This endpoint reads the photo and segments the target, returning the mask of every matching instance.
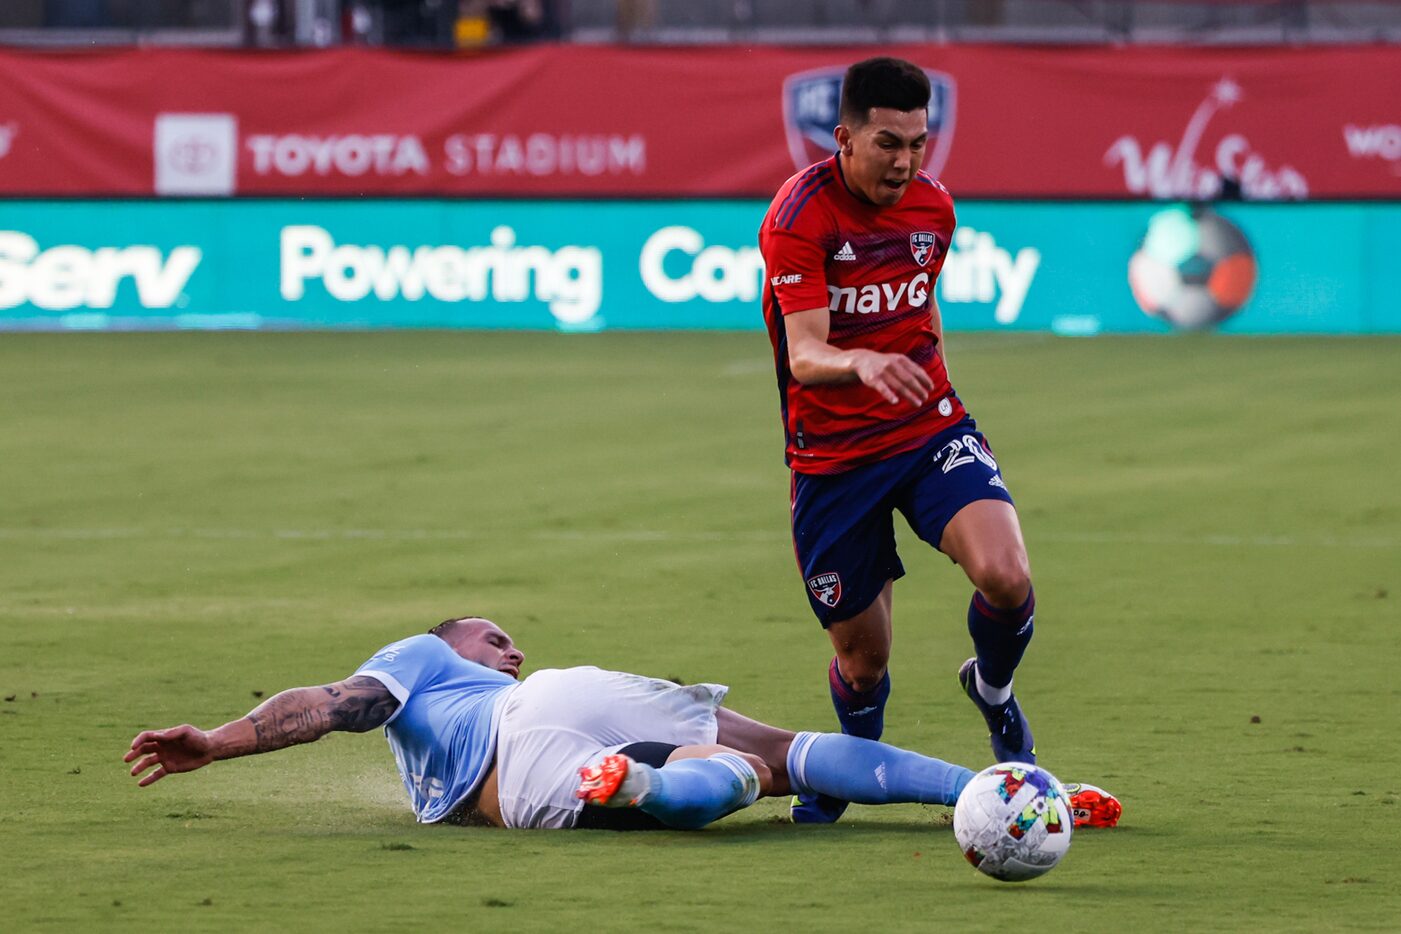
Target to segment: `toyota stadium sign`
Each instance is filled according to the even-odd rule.
[[[844,68],[873,49],[539,46],[468,56],[347,49],[242,55],[197,50],[141,49],[90,54],[0,53],[0,196],[183,196],[769,197],[795,171],[830,154]],[[919,62],[931,80],[926,166],[958,197],[1212,198],[1232,179],[1251,201],[1401,196],[1401,138],[1393,89],[1401,88],[1401,57],[1385,46],[1286,48],[912,46],[880,49]]]

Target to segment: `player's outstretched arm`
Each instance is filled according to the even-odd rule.
[[[903,400],[917,406],[925,403],[933,387],[932,380],[922,367],[903,354],[883,353],[860,348],[842,349],[828,343],[830,321],[828,308],[820,308],[788,314],[784,319],[789,358],[789,367],[795,379],[804,384],[838,383],[859,381],[875,390],[890,403],[896,404]]]
[[[325,685],[286,690],[269,699],[242,718],[207,732],[187,724],[161,730],[146,730],[135,737],[123,761],[134,762],[130,773],[137,777],[154,768],[137,782],[142,788],[172,773],[193,771],[218,760],[268,752],[313,741],[332,731],[366,732],[388,721],[399,703],[379,680],[366,676],[354,676],[346,680]]]

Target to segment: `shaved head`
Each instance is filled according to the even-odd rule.
[[[461,657],[467,660],[518,678],[524,655],[515,646],[510,636],[495,623],[483,617],[473,616],[464,616],[446,620],[430,628],[429,633],[441,639]]]
[[[461,625],[469,622],[478,621],[488,621],[483,617],[472,615],[458,617],[447,619],[437,624],[428,630],[429,634],[437,636],[444,639],[448,633],[454,631]]]

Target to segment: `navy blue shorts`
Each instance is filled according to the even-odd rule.
[[[888,580],[901,578],[905,571],[896,550],[893,513],[898,510],[921,539],[938,549],[946,525],[963,507],[974,501],[992,499],[1013,502],[986,441],[971,417],[939,433],[921,447],[838,475],[792,474],[792,527],[797,559],[813,610],[824,628],[858,614],[871,605]]]

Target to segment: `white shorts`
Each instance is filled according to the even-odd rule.
[[[575,797],[581,767],[630,743],[652,741],[680,745],[714,744],[718,730],[715,711],[729,690],[726,686],[706,683],[683,686],[667,681],[591,667],[538,670],[523,681],[506,700],[499,727],[496,751],[501,812],[507,828],[564,829],[574,826],[583,803]]]

